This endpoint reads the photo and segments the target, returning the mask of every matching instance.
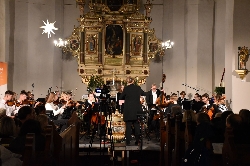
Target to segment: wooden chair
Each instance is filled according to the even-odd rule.
[[[181,165],[181,159],[183,155],[184,157],[185,149],[185,141],[184,137],[185,139],[184,131],[181,131],[182,116],[181,115],[177,115],[175,119],[175,125],[174,142],[174,149],[172,151],[172,166],[176,166]]]

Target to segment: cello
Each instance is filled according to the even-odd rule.
[[[156,105],[162,110],[164,108],[168,107],[169,105],[175,103],[171,100],[167,101],[166,98],[165,93],[164,95],[164,91],[162,91],[160,95],[156,100]],[[155,116],[154,114],[153,120],[156,120],[160,118],[160,114],[156,114]]]

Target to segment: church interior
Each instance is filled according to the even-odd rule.
[[[45,149],[37,154],[37,134],[28,134],[18,140],[24,142],[22,154],[12,149],[18,142],[10,144],[3,133],[3,123],[0,119],[1,152],[2,146],[14,154],[23,155],[14,158],[21,158],[20,162],[13,159],[12,163],[23,165],[63,165],[194,165],[198,163],[202,165],[250,165],[248,159],[250,155],[248,149],[250,145],[249,139],[250,121],[250,106],[248,102],[248,94],[250,90],[249,57],[250,37],[249,0],[109,0],[0,0],[0,100],[0,118],[4,108],[7,116],[12,118],[15,122],[21,128],[25,121],[17,121],[19,115],[15,116],[19,109],[32,111],[40,103],[44,104],[42,108],[49,121],[44,129]],[[124,140],[125,126],[123,119],[123,107],[126,103],[126,99],[119,99],[118,94],[123,92],[121,87],[129,85],[127,78],[133,78],[134,83],[147,93],[141,102],[145,107],[144,114],[137,115],[140,128],[140,141],[137,145],[135,126],[132,127],[132,146],[127,146]],[[69,116],[59,119],[60,115],[59,110],[67,109],[69,104],[72,109]],[[90,98],[90,92],[95,94],[99,100],[98,107],[93,103],[89,104]],[[203,149],[192,156],[187,154],[194,149],[201,144]],[[197,109],[193,107],[197,97],[202,104],[202,108]],[[194,144],[198,136],[198,132],[206,136]],[[23,101],[11,102],[8,95]],[[165,98],[157,104],[156,100],[165,94]],[[173,113],[180,107],[182,111],[181,115]],[[209,115],[209,125],[202,125]],[[23,95],[32,100],[25,104],[26,99],[22,99]],[[64,101],[57,100],[57,94],[60,98],[64,94]],[[198,160],[195,155],[208,156]],[[202,111],[205,102],[209,105]],[[213,106],[210,102],[216,102],[217,106]],[[10,113],[11,108],[18,109]],[[25,108],[28,104],[32,109]],[[51,102],[52,106],[45,106]],[[210,135],[217,135],[216,139]],[[219,107],[220,101],[223,108]],[[149,100],[151,95],[153,102]],[[110,89],[105,91],[106,86]]]

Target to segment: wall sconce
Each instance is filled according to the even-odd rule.
[[[165,49],[169,49],[173,47],[174,43],[175,42],[172,42],[169,40],[165,42],[162,42],[162,48]]]
[[[248,60],[249,55],[248,52],[248,47],[244,47],[246,46],[242,47],[238,47],[238,70],[235,70],[238,74],[242,80],[243,80],[248,73],[248,70],[246,68],[246,63]]]

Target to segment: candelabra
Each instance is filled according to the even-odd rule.
[[[62,40],[60,37],[58,40],[54,40],[54,45],[59,48],[61,48],[63,53],[67,52],[67,47],[68,41],[66,40]]]
[[[169,49],[173,47],[174,43],[175,42],[172,42],[169,40],[165,42],[162,42],[162,47],[165,51],[165,49]]]

